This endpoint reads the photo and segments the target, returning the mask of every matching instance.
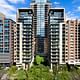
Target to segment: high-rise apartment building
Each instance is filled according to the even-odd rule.
[[[13,63],[14,46],[14,30],[15,22],[13,20],[9,19],[6,18],[4,14],[0,13],[0,64],[4,66],[11,66],[9,65]]]
[[[16,62],[16,65],[19,66],[23,66],[25,68],[30,67],[32,63],[34,60],[34,56],[38,54],[45,57],[48,62],[50,63],[51,67],[52,68],[54,64],[67,64],[65,63],[74,64],[80,64],[80,35],[79,37],[80,31],[80,22],[76,20],[74,21],[72,20],[66,21],[65,16],[65,9],[63,8],[51,8],[51,4],[49,0],[32,0],[30,6],[30,8],[22,9],[18,9],[17,16],[17,20],[16,24],[17,24],[15,28],[14,29],[14,62]]]
[[[60,63],[60,59],[61,59],[60,55],[62,52],[61,48],[62,46],[62,33],[63,29],[60,25],[60,23],[63,23],[64,21],[65,13],[64,15],[65,11],[62,7],[61,9],[59,8],[52,8],[54,9],[50,9],[49,12],[49,52],[51,67],[53,63],[54,64],[59,64]]]
[[[80,39],[79,32],[80,34],[79,30],[80,32],[80,21],[74,20],[67,20],[69,21],[65,21],[67,22],[60,25],[63,27],[64,27],[64,33],[63,31],[64,36],[62,37],[64,37],[63,41],[64,41],[63,46],[64,50],[63,48],[62,53],[61,55],[62,57],[61,60],[62,58],[61,62],[63,63],[66,63],[71,64],[80,65],[80,51],[79,53],[80,49],[79,47],[80,41],[79,43]],[[63,57],[63,55],[64,55],[64,56]]]
[[[17,23],[15,24],[17,24],[14,31],[15,31],[14,36],[14,40],[15,44],[14,47],[15,45],[14,50],[14,62],[16,62],[16,65],[19,66],[23,66],[25,68],[29,67],[32,62],[34,58],[33,50],[34,52],[33,47],[33,13],[32,9],[18,9],[17,18]]]
[[[51,6],[51,4],[49,0],[32,0],[31,4],[31,8],[32,8],[34,14],[33,19],[33,23],[34,37],[35,43],[36,41],[35,48],[35,54],[39,54],[43,56],[47,56],[48,52],[48,13],[49,9]]]

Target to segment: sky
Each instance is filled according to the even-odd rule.
[[[7,18],[12,18],[10,19],[16,20],[16,15],[18,7],[19,8],[29,8],[30,6],[30,4],[31,0],[0,0],[0,12],[6,15]],[[80,0],[50,0],[52,4],[53,9],[54,8],[57,7],[60,8],[58,7],[62,8],[65,8],[66,18],[69,19],[79,19],[80,17]]]

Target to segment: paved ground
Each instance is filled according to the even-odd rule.
[[[4,73],[6,73],[4,69],[2,70],[0,70],[0,80],[7,80],[6,77],[7,79],[7,74]]]
[[[1,79],[2,80],[9,80],[7,78],[7,74],[4,74]]]
[[[0,80],[1,78],[5,72],[4,70],[0,70]]]

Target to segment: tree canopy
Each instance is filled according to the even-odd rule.
[[[38,65],[42,63],[43,61],[44,63],[44,58],[38,55],[36,57],[36,62]]]
[[[28,72],[28,80],[53,80],[53,75],[49,72],[49,68],[44,66],[45,65],[36,65],[38,66],[33,66]]]
[[[15,66],[10,67],[7,72],[8,72],[9,78],[11,80],[80,80],[80,69],[76,66],[71,66],[67,64],[68,65],[59,65],[57,64],[53,65],[53,72],[50,72],[50,67],[49,66],[45,66],[45,65],[40,63],[44,62],[44,58],[38,55],[37,55],[35,59],[36,63],[37,64],[35,64],[30,68],[26,71],[27,70],[23,70],[21,67],[21,69],[17,69],[17,67]]]

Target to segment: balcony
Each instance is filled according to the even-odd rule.
[[[32,61],[30,60],[24,60],[21,62],[26,63],[30,63]]]
[[[51,60],[51,63],[58,63],[60,61],[56,60]]]
[[[25,53],[30,53],[31,51],[31,49],[26,49],[22,51]]]
[[[32,47],[31,46],[27,47],[28,46],[23,46],[24,49],[31,49]]]
[[[51,58],[52,60],[57,59],[58,59],[60,58],[56,56],[54,57],[51,56]]]
[[[29,57],[25,55],[24,57],[23,55],[23,59],[31,59],[31,56]]]

